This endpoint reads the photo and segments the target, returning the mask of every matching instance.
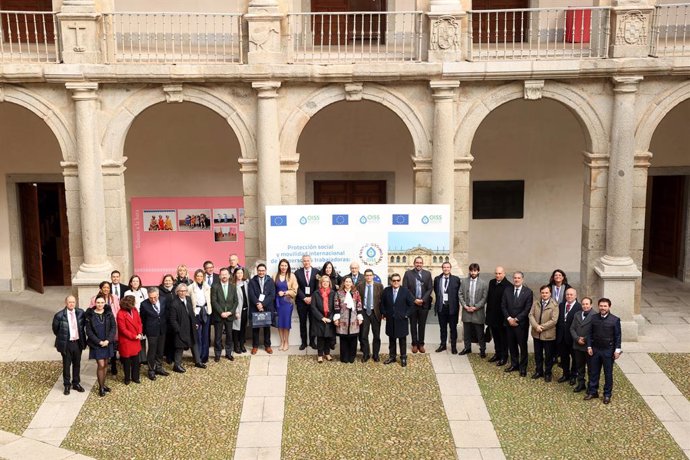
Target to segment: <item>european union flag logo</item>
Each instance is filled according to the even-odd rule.
[[[270,217],[270,225],[273,226],[287,226],[287,216],[285,215],[275,215]]]
[[[392,217],[392,224],[395,225],[409,225],[409,215],[407,214],[393,214]]]
[[[332,224],[335,225],[348,225],[349,223],[348,215],[346,214],[333,214],[332,217]]]

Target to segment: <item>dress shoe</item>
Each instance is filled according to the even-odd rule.
[[[225,358],[230,361],[234,361],[234,359],[233,355],[226,355]],[[206,367],[205,365],[204,368]]]
[[[253,355],[257,355],[256,354],[258,350],[258,348],[254,347],[251,350],[251,354]]]
[[[240,350],[239,346],[235,346],[233,351],[237,354],[241,354],[241,348]]]
[[[104,385],[103,388],[105,392],[111,392],[110,386],[109,388],[107,385]]]
[[[242,353],[246,353],[247,351],[247,350],[243,344],[240,348]]]
[[[136,379],[136,380],[133,379],[132,381],[136,384],[141,384],[141,383],[140,379]]]
[[[379,355],[374,355],[372,358],[374,362],[379,362],[380,360],[380,359]]]
[[[611,397],[609,396],[604,396],[603,399],[603,403],[605,404],[609,404],[611,400]]]
[[[586,389],[584,385],[577,385],[573,390],[574,393],[578,393]]]
[[[438,353],[443,351],[447,350],[447,347],[445,345],[441,345],[434,351]]]
[[[490,362],[496,362],[500,360],[500,358],[496,355],[495,354],[487,361]]]
[[[317,346],[315,342],[310,342],[310,347],[315,350],[317,349]]]
[[[219,362],[221,358],[220,356],[215,356],[214,358],[214,362]]]
[[[458,351],[456,347],[452,347],[451,349],[451,353],[454,355],[458,354]]]
[[[539,372],[535,372],[531,377],[533,379],[538,379],[544,376],[544,374]]]
[[[63,394],[65,395],[69,395],[70,393],[71,388],[70,385],[65,385]]]
[[[519,373],[520,377],[526,377],[527,373],[526,370],[524,371],[520,371]]]
[[[206,369],[207,367],[206,365],[200,362],[196,362],[194,366],[196,368]],[[229,359],[233,357],[231,356],[227,358]]]
[[[156,380],[156,376],[155,372],[148,372],[148,377],[151,381],[155,381]]]
[[[513,366],[510,366],[503,371],[507,373],[518,371],[518,368]]]
[[[484,351],[481,351],[480,354],[480,358],[486,358],[487,355],[486,354]]]
[[[367,354],[366,354],[362,356],[362,362],[365,363],[370,359],[370,356]]]
[[[391,364],[396,362],[396,358],[394,357],[389,357],[384,361],[384,365]]]
[[[497,361],[496,365],[497,367],[501,367],[505,365],[506,363],[507,365],[507,360],[500,360],[498,361]]]
[[[544,381],[548,383],[552,381],[552,376],[550,373],[549,375],[545,375],[544,380]]]
[[[103,389],[105,388],[100,388],[98,393],[100,397],[104,397],[106,393],[107,392]]]
[[[333,350],[335,349],[335,342],[333,342],[332,344],[331,342],[330,349]]]
[[[400,363],[402,367],[406,367],[407,365],[407,358],[406,356],[402,356],[400,362]]]
[[[307,345],[303,343],[303,344],[300,345],[299,350],[302,351],[306,349],[307,347]],[[252,354],[255,354],[254,349],[255,351],[254,347],[252,350]]]
[[[169,372],[168,372],[161,367],[162,368],[158,368],[155,370],[155,374],[163,376],[169,376]]]
[[[271,348],[270,346],[265,348],[266,353],[271,354],[273,353],[272,346]],[[315,348],[317,347],[312,347]]]
[[[576,377],[571,377],[569,381],[569,385],[571,385],[571,386],[576,384]]]
[[[416,353],[418,352],[418,348],[417,345],[412,345],[411,349],[412,353]]]
[[[418,351],[421,353],[426,353],[425,348],[425,346],[424,345],[420,345],[419,347],[418,345]]]
[[[566,375],[564,375],[558,379],[557,382],[559,383],[563,383],[567,381],[569,381],[570,377]]]
[[[72,389],[73,389],[80,393],[85,392],[85,389],[78,383],[72,385]]]
[[[464,348],[459,354],[462,355],[470,354],[471,353],[471,349]]]
[[[174,366],[173,369],[174,372],[179,373],[185,373],[186,371],[186,369],[184,367],[180,366]]]
[[[598,398],[599,396],[599,395],[595,393],[596,394],[589,394],[589,393],[582,399],[587,400],[589,400]]]

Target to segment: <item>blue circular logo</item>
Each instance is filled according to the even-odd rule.
[[[372,258],[374,258],[377,254],[376,255],[376,251],[374,248],[370,247],[366,252],[367,257]]]
[[[423,216],[422,221],[423,224],[428,224],[429,222],[429,218],[427,216]]]
[[[307,222],[307,218],[303,216],[304,217],[301,217],[299,222],[301,223],[299,224],[305,225]]]
[[[359,220],[361,224],[365,224],[367,223],[367,219],[366,216],[361,216],[360,220]]]

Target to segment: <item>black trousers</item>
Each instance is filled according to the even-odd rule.
[[[330,355],[330,344],[332,341],[332,337],[324,337],[318,336],[316,337],[318,356]]]
[[[310,328],[309,328],[307,323],[314,320],[310,317],[309,310],[310,306],[300,302],[296,305],[299,319],[300,331],[301,345],[313,344],[315,341],[315,336],[309,335]]]
[[[505,325],[491,325],[490,328],[492,335],[494,341],[495,353],[499,360],[508,360],[508,355],[507,332]]]
[[[369,344],[369,335],[370,329],[373,333],[373,356],[378,357],[380,351],[381,343],[380,332],[381,334],[381,321],[376,316],[374,312],[369,315],[363,312],[363,321],[360,327],[360,336],[359,334],[360,348],[365,357],[371,356],[371,352]]]
[[[253,328],[252,331],[252,348],[259,348],[259,335],[260,331],[263,331],[264,345],[265,348],[271,347],[271,329],[270,325],[265,327]]]
[[[471,351],[472,343],[472,339],[473,333],[477,336],[480,352],[485,352],[486,346],[484,336],[484,324],[477,324],[469,322],[463,322],[463,332],[464,348]]]
[[[549,341],[533,338],[535,355],[536,373],[542,374],[546,376],[552,375],[552,369],[554,361],[553,359],[555,348],[555,343],[553,340]]]
[[[215,323],[214,331],[214,352],[216,357],[220,357],[223,349],[223,330],[225,333],[225,352],[226,356],[232,356],[232,330],[233,316],[231,315],[226,319],[222,319]]]
[[[78,341],[68,341],[65,352],[61,352],[63,367],[63,384],[66,386],[80,384],[80,364],[82,352]]]
[[[593,354],[590,358],[590,380],[588,394],[598,394],[598,392],[600,377],[602,367],[603,367],[605,380],[603,392],[603,395],[610,397],[612,393],[613,383],[613,370],[614,358],[613,360],[614,349],[610,348],[593,348]]]
[[[354,363],[357,351],[357,342],[359,335],[357,334],[352,334],[348,335],[340,335],[340,361],[344,363]]]
[[[407,357],[406,341],[406,337],[401,337],[397,338],[389,336],[389,354],[391,358],[397,358],[396,347],[396,339],[400,349],[400,357]]]
[[[526,372],[528,361],[528,348],[527,344],[528,334],[528,329],[527,325],[520,325],[513,327],[509,325],[506,325],[506,333],[508,341],[508,346],[510,353],[511,366],[517,368],[522,372]]]
[[[184,350],[183,348],[176,348],[174,354],[174,360],[175,366],[180,367],[182,362],[182,358]],[[196,364],[200,363],[200,359],[197,344],[195,343],[191,348],[194,363]]]
[[[147,336],[148,341],[147,360],[149,371],[151,373],[158,369],[162,368],[162,364],[163,356],[165,351],[166,335],[165,334],[158,336]]]
[[[121,357],[122,367],[123,365],[124,381],[128,383],[133,380],[138,382],[140,379],[140,365],[139,354],[128,358]]]
[[[415,307],[414,312],[409,317],[412,341],[412,345],[415,346],[425,345],[425,328],[429,311],[430,310],[420,307]]]
[[[563,376],[568,377],[574,377],[577,371],[574,356],[574,351],[572,347],[572,343],[568,344],[564,338],[558,345],[558,354],[560,357],[560,366],[563,370]]]
[[[232,333],[234,347],[237,349],[241,349],[244,345],[246,340],[246,330],[248,318],[248,312],[245,308],[242,312],[240,322],[240,330],[233,330]]]
[[[577,373],[577,386],[583,386],[589,383],[585,381],[585,370],[590,377],[591,373],[590,362],[590,357],[586,351],[578,350],[574,349],[575,361]]]
[[[458,333],[457,329],[459,317],[457,312],[451,315],[449,312],[448,305],[442,307],[438,315],[440,330],[440,343],[445,346],[448,339],[448,328],[450,328],[450,343],[452,348],[455,349],[458,338]]]

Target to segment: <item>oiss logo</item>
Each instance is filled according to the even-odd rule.
[[[424,215],[421,219],[422,224],[426,225],[431,224],[439,224],[443,222],[443,218],[442,215]]]
[[[368,215],[362,215],[359,220],[360,224],[364,225],[367,224],[376,224],[380,223],[381,219],[380,215],[376,214],[370,214]]]
[[[359,255],[360,260],[364,265],[369,266],[373,266],[378,265],[381,261],[383,257],[383,252],[381,248],[378,244],[374,243],[367,243],[360,248]]]
[[[318,215],[309,215],[305,216],[302,216],[299,220],[299,221],[301,225],[314,224],[318,224],[320,220],[320,216]]]

